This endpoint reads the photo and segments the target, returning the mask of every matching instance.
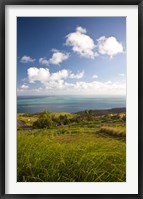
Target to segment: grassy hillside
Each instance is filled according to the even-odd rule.
[[[18,127],[18,133],[17,137],[18,141],[17,166],[18,164],[17,175],[17,181],[34,182],[121,182],[126,181],[126,145],[125,138],[126,134],[125,125],[125,113],[115,114],[110,114],[98,116],[94,116],[88,112],[84,112],[83,114],[55,113],[43,112],[45,113],[33,114],[35,115],[18,114],[18,121],[23,122],[23,125]],[[29,131],[24,127],[30,126]]]

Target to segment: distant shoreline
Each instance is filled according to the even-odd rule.
[[[117,114],[126,112],[126,107],[117,108],[119,107],[115,108],[107,109],[93,109],[95,110],[90,109],[86,109],[82,111],[74,112],[72,112],[72,114],[82,114],[86,112],[84,111],[91,111],[91,114],[97,116],[109,114]],[[38,114],[46,111],[40,111],[42,112],[29,113],[28,114],[35,115],[33,114]],[[18,114],[27,114],[27,113],[21,113],[23,112],[19,113],[21,112],[17,113]],[[55,111],[48,111],[46,112],[51,112],[56,113]],[[67,112],[63,111],[63,112],[68,113],[69,113],[71,112]],[[59,111],[58,113],[60,113]],[[62,114],[62,111],[61,112]]]
[[[112,98],[110,97],[117,98],[126,98],[126,95],[80,95],[76,94],[78,95],[17,95],[17,98],[24,98],[37,97],[35,98],[42,97],[84,97],[91,98],[89,97],[93,98],[91,97],[98,98]]]
[[[126,107],[126,100],[125,98],[103,97],[100,98],[88,96],[85,97],[81,96],[56,96],[44,97],[40,96],[42,97],[23,97],[18,99],[17,102],[17,112],[20,113],[30,113],[32,114],[44,111],[55,112],[64,112],[73,113],[80,112],[86,110],[105,110],[115,108],[119,108]]]
[[[91,114],[97,116],[108,114],[117,114],[121,113],[126,112],[126,108],[124,107],[120,108],[103,109],[89,110],[86,111],[91,111]],[[82,114],[87,110],[76,112],[78,114]]]

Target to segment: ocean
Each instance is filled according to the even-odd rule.
[[[17,112],[20,113],[35,113],[44,111],[57,112],[67,112],[74,113],[79,111],[88,110],[106,109],[117,108],[126,107],[126,98],[124,97],[107,97],[87,96],[18,96],[17,99]]]

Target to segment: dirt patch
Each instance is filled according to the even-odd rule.
[[[27,130],[31,130],[33,128],[31,126],[27,126],[24,121],[18,120],[17,121],[17,126],[23,129]]]

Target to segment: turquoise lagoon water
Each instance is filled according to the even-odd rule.
[[[18,96],[17,99],[17,112],[20,113],[33,113],[45,111],[56,112],[70,112],[72,113],[85,110],[107,109],[114,108],[126,107],[126,98],[124,97],[106,97],[88,96]]]

